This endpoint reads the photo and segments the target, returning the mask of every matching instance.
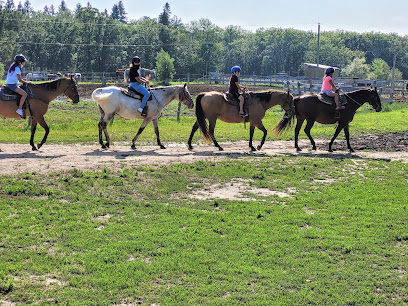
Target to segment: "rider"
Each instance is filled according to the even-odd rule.
[[[243,109],[244,102],[244,98],[240,92],[245,90],[245,87],[239,85],[239,81],[238,77],[239,77],[241,69],[239,66],[233,66],[231,69],[231,73],[232,73],[229,84],[229,89],[228,91],[231,96],[239,100],[239,114],[242,118],[243,117],[247,116]]]
[[[129,87],[133,88],[136,91],[143,95],[142,101],[140,106],[138,110],[143,116],[143,109],[146,105],[148,99],[150,95],[149,91],[141,84],[149,84],[149,80],[146,79],[140,75],[140,65],[141,61],[139,57],[137,56],[136,56],[132,58],[132,62],[130,65],[130,69],[129,74],[130,82]]]
[[[326,69],[324,79],[323,77],[323,82],[322,86],[321,91],[320,93],[332,97],[334,97],[336,106],[336,110],[344,109],[346,107],[342,106],[339,106],[339,97],[338,92],[339,88],[335,86],[333,82],[332,77],[335,71],[333,67],[330,67]]]
[[[27,83],[25,79],[22,79],[21,74],[21,69],[24,65],[26,60],[25,56],[21,54],[19,54],[15,56],[14,61],[10,66],[8,70],[6,83],[5,87],[21,95],[20,101],[19,103],[19,107],[16,111],[20,116],[24,116],[22,108],[24,103],[24,102],[27,97],[27,93],[22,89],[18,86],[18,82],[25,83]]]

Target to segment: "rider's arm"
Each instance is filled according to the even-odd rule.
[[[334,84],[332,80],[329,80],[329,84],[330,84],[333,90],[337,90],[338,89]]]
[[[239,82],[235,82],[236,85],[238,89],[242,91],[243,89],[244,91],[245,87],[240,85],[239,86]]]
[[[20,74],[17,74],[18,81],[22,83],[26,83],[25,79],[22,78]]]
[[[136,79],[139,83],[144,84],[149,83],[149,81],[148,80],[144,78],[139,76],[140,77],[136,77]]]

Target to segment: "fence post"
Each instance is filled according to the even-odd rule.
[[[177,122],[181,121],[180,120],[181,105],[181,102],[178,103],[177,118]]]
[[[299,80],[297,83],[298,91],[298,95],[301,95],[300,84]]]

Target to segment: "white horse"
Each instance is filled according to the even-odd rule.
[[[99,141],[103,149],[109,148],[110,138],[107,129],[107,125],[113,118],[117,114],[125,119],[144,119],[136,135],[132,141],[132,149],[136,148],[135,143],[137,139],[147,125],[152,121],[157,138],[157,142],[161,149],[165,149],[160,140],[158,125],[158,120],[164,107],[168,105],[172,101],[177,99],[182,103],[186,105],[189,109],[193,108],[194,104],[186,85],[175,85],[164,87],[156,87],[151,89],[152,100],[147,102],[147,113],[146,117],[142,117],[140,112],[137,110],[141,104],[141,100],[126,96],[121,88],[113,86],[99,88],[93,91],[92,98],[98,105],[101,116],[98,126],[99,128]],[[102,130],[104,131],[106,142],[104,145],[103,141]]]

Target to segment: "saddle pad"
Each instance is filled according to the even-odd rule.
[[[330,97],[324,94],[317,94],[318,99],[323,103],[330,105],[334,105],[335,103],[334,97]],[[339,103],[340,105],[344,105],[348,102],[347,101],[344,95],[340,95],[339,98]]]
[[[0,99],[6,101],[12,101],[19,100],[21,96],[21,95],[18,94],[12,91],[11,90],[4,87],[0,89]]]
[[[134,90],[130,87],[128,87],[128,89],[121,88],[121,92],[127,96],[141,101],[143,96],[139,93]],[[148,101],[152,100],[152,96],[150,93],[148,100]]]
[[[230,104],[235,106],[239,106],[239,100],[236,98],[232,96],[227,92],[225,92],[224,94],[223,92],[224,99],[226,102]],[[249,101],[251,97],[252,96],[248,93],[247,93],[243,95],[244,97],[244,105],[247,106]]]

